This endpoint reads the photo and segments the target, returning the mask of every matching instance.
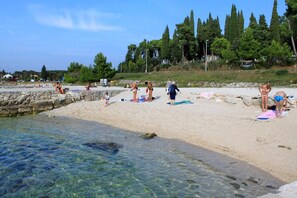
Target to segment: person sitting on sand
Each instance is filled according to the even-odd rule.
[[[146,93],[148,93],[148,96],[147,101],[152,101],[153,98],[152,97],[153,87],[152,82],[148,82],[147,88],[146,89]]]
[[[137,97],[138,85],[136,83],[132,83],[131,87],[131,91],[133,91],[133,102],[137,102]]]
[[[176,93],[177,95],[176,90],[180,93],[181,93],[177,86],[176,87],[175,81],[172,81],[172,83],[169,87],[168,89],[168,93],[167,93],[169,96],[171,101],[170,103],[171,105],[175,105],[175,101],[176,95]]]
[[[264,83],[266,84],[262,84],[259,88],[259,92],[261,93],[261,98],[262,106],[261,104],[262,109],[262,113],[263,112],[267,111],[268,105],[268,97],[269,99],[268,95],[271,90],[271,88],[270,83]]]
[[[276,116],[279,117],[281,116],[283,111],[284,111],[287,104],[287,96],[285,92],[283,91],[278,91],[274,96],[274,98],[276,106]]]
[[[58,93],[63,94],[64,92],[62,88],[62,84],[61,86],[60,82],[56,82],[55,89],[56,93]]]

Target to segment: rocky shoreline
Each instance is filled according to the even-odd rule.
[[[102,98],[107,90],[92,90],[88,91],[84,90],[79,90],[69,91],[64,94],[58,94],[54,92],[56,91],[50,90],[46,90],[22,91],[10,89],[10,91],[6,91],[0,92],[0,117],[9,117],[21,115],[32,114],[38,113],[44,111],[50,110],[64,106],[78,101],[85,100],[89,101],[98,100]],[[108,90],[109,95],[112,96],[117,95],[124,90]]]

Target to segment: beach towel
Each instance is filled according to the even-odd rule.
[[[131,99],[130,102],[134,102],[141,103],[146,102],[146,100],[145,95],[141,95],[140,98],[137,99],[137,101],[133,101],[135,100]]]
[[[181,100],[183,101],[175,102],[175,105],[186,104],[192,104],[194,103],[189,100]],[[171,104],[169,101],[167,104]]]
[[[276,117],[275,111],[273,110],[267,110],[266,112],[262,112],[261,114],[257,116],[257,120],[265,120],[272,119]]]
[[[213,98],[211,97],[215,94],[212,92],[202,92],[201,94],[200,92],[200,97],[208,99]]]
[[[263,112],[259,115],[258,115],[256,119],[259,120],[267,120],[276,118],[276,114],[275,110],[269,110],[265,112]],[[288,115],[288,111],[283,111],[281,116],[283,117]]]

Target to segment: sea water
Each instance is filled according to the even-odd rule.
[[[48,117],[43,115],[9,118],[0,118],[0,197],[255,197],[269,193],[274,193],[282,183],[268,175],[245,163],[175,140],[168,140],[157,137],[149,140],[142,138],[141,133],[134,133],[115,128],[102,124],[59,117]]]

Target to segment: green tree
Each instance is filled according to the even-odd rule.
[[[96,80],[105,79],[103,78],[111,79],[116,73],[115,69],[112,68],[112,63],[108,62],[107,63],[107,59],[104,55],[104,54],[100,52],[95,56],[94,63],[93,71],[95,75]]]
[[[244,18],[243,13],[241,10],[238,15],[238,29],[239,27],[238,31],[238,35],[241,36],[243,34],[244,30]]]
[[[288,19],[288,26],[291,31],[292,31],[291,36],[291,41],[292,47],[294,51],[295,56],[297,57],[297,52],[295,44],[295,40],[297,39],[297,4],[296,0],[286,0],[287,8],[285,15]]]
[[[189,23],[190,29],[190,33],[188,41],[189,43],[189,51],[190,57],[188,58],[193,59],[197,58],[196,57],[197,51],[197,44],[195,36],[195,30],[194,15],[194,11],[192,10],[191,9]]]
[[[45,65],[43,65],[41,71],[41,77],[45,82],[47,79],[47,71]]]
[[[212,44],[211,47],[212,52],[217,55],[218,55],[222,58],[223,58],[223,54],[225,50],[229,50],[231,45],[229,41],[225,38],[221,38],[217,37],[216,38]]]
[[[200,59],[203,55],[204,57],[205,48],[204,50],[205,45],[204,44],[207,39],[206,38],[207,35],[206,30],[206,26],[204,21],[203,24],[200,18],[198,18],[197,27],[197,33],[196,38],[197,36],[198,53],[198,57],[200,57]]]
[[[169,29],[167,25],[166,28],[163,34],[162,38],[161,55],[162,59],[166,62],[167,64],[170,59],[170,42]]]
[[[276,40],[274,41],[280,42],[280,38],[279,21],[279,16],[277,10],[277,0],[274,0],[272,15],[271,19],[270,28],[270,32],[271,40]]]
[[[137,48],[138,47],[134,44],[130,44],[128,47],[128,49],[125,60],[127,62],[131,61],[135,61],[134,56],[135,58],[135,52]]]
[[[238,18],[239,14],[237,13],[237,9],[235,5],[232,5],[231,11],[231,15],[226,17],[226,21],[225,28],[226,32],[224,37],[232,43],[239,38],[239,22]]]
[[[95,80],[94,76],[91,65],[90,67],[82,66],[80,70],[80,74],[79,81],[82,83],[90,82],[94,82]]]
[[[271,45],[265,49],[267,53],[267,63],[271,65],[275,64],[279,65],[279,64],[283,65],[287,65],[288,61],[289,62],[292,55],[292,53],[289,46],[286,43],[282,45],[274,40],[271,43]]]
[[[247,28],[243,35],[242,35],[240,44],[239,45],[239,51],[238,53],[240,58],[246,60],[254,60],[254,59],[259,57],[259,55],[260,45],[258,41],[254,39],[253,34],[253,29],[251,28]]]
[[[71,62],[67,70],[67,72],[64,77],[64,81],[68,83],[75,83],[80,81],[80,71],[83,66],[83,65],[77,62]]]
[[[182,53],[182,62],[184,58],[187,60],[192,60],[192,57],[190,51],[191,37],[192,39],[191,29],[189,19],[189,17],[187,16],[184,21],[183,23],[177,24],[176,23],[177,35],[181,47]]]
[[[264,15],[260,15],[259,19],[259,23],[253,30],[253,35],[255,40],[257,40],[260,44],[261,48],[259,54],[260,52],[260,56],[266,55],[264,54],[266,53],[262,50],[269,46],[271,42],[270,39],[269,29]]]
[[[248,27],[254,29],[256,29],[258,25],[257,22],[256,18],[255,18],[253,13],[251,13],[249,25]]]
[[[177,34],[177,30],[175,30],[173,36],[171,47],[171,62],[173,62],[175,64],[179,62],[180,62],[181,58],[181,47],[179,43],[179,40]]]

